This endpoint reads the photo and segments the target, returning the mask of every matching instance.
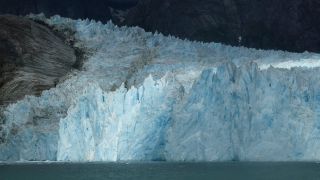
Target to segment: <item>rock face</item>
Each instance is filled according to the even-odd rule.
[[[62,39],[57,36],[48,28],[25,18],[13,16],[0,16],[0,97],[0,104],[6,104],[9,102],[13,102],[24,97],[26,95],[39,95],[43,90],[51,88],[58,82],[59,78],[65,75],[69,72],[76,61],[76,57],[73,49],[64,43]]]
[[[167,34],[171,34],[183,38],[188,38],[193,40],[222,42],[233,45],[242,45],[249,47],[268,49],[279,49],[293,51],[309,51],[320,52],[320,19],[318,18],[320,14],[320,2],[316,0],[294,0],[290,1],[280,0],[270,0],[266,1],[256,0],[204,0],[200,1],[190,0],[142,0],[137,6],[130,11],[124,24],[129,25],[137,25],[144,28],[148,31],[158,31]]]
[[[232,45],[239,45],[249,47],[267,49],[279,49],[300,52],[305,51],[320,52],[320,19],[318,18],[320,14],[320,2],[317,0],[270,0],[266,1],[258,0],[151,0],[140,0],[137,5],[137,0],[70,0],[66,1],[62,0],[26,0],[22,1],[16,0],[0,0],[0,13],[7,13],[21,15],[25,15],[31,13],[44,13],[46,16],[59,15],[72,18],[88,18],[106,22],[111,19],[119,25],[139,26],[149,31],[156,31],[177,36],[181,38],[209,42],[220,42]],[[130,7],[129,12],[115,11],[111,8],[126,10]]]
[[[81,19],[87,18],[99,20],[103,22],[110,20],[111,14],[110,7],[117,8],[127,8],[133,6],[136,2],[136,0],[66,0],[53,0],[55,1],[49,0],[26,0],[22,1],[18,0],[0,0],[0,13],[5,14],[9,13],[10,14],[22,15],[26,15],[30,13],[43,13],[48,16],[59,15],[72,18],[83,18]]]
[[[231,43],[237,42],[237,39],[240,34],[240,26],[241,22],[235,2],[231,0],[219,1],[221,0],[206,0],[202,1],[186,0],[177,0],[173,1],[167,0],[161,1],[145,0],[139,2],[138,6],[131,10],[126,19],[126,24],[131,25],[137,25],[142,27],[149,31],[155,31],[157,30],[165,34],[171,34],[183,38],[187,37],[194,40],[209,41],[223,41]],[[228,29],[231,31],[224,31]]]

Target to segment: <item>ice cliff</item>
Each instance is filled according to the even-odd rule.
[[[76,46],[88,48],[88,58],[81,70],[73,72],[60,81],[57,87],[44,91],[40,97],[28,96],[22,100],[1,109],[0,124],[0,161],[42,160],[61,161],[119,161],[142,160],[193,161],[222,161],[226,160],[253,161],[291,161],[320,160],[320,55],[309,53],[298,54],[279,51],[266,51],[229,46],[213,43],[192,42],[145,32],[139,28],[117,27],[111,23],[105,24],[87,20],[73,20],[55,16],[49,19],[38,16],[32,16],[58,29],[69,28],[75,31]]]

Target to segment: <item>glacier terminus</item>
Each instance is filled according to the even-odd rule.
[[[74,161],[78,162],[97,161],[149,161],[153,160],[172,161],[320,161],[320,54],[310,53],[292,53],[281,51],[249,49],[242,47],[233,47],[215,43],[192,42],[157,33],[153,34],[136,27],[118,27],[110,22],[106,24],[89,20],[75,20],[54,16],[48,19],[38,15],[30,15],[30,18],[37,19],[57,29],[72,29],[75,33],[76,45],[87,50],[87,58],[81,70],[75,70],[62,79],[55,88],[44,91],[39,97],[28,96],[1,109],[0,124],[0,161]]]

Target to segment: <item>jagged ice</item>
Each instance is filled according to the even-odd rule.
[[[255,161],[291,161],[320,160],[320,55],[311,53],[291,53],[280,51],[267,51],[227,46],[215,43],[193,42],[146,32],[138,27],[117,27],[110,22],[106,24],[87,20],[73,20],[57,16],[47,19],[41,16],[29,16],[41,20],[58,29],[70,28],[75,31],[76,46],[86,48],[88,58],[85,62],[81,71],[74,71],[66,77],[54,88],[43,92],[40,97],[28,96],[22,100],[10,105],[2,110],[0,135],[5,141],[0,144],[0,160],[5,161],[41,160],[62,161],[128,161],[132,160],[203,161],[222,161],[226,160]]]

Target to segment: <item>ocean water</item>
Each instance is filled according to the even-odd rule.
[[[35,163],[13,164],[0,164],[0,180],[114,180],[112,179],[119,180],[125,179],[136,180],[320,180],[320,163],[314,163],[255,163],[251,162],[245,163],[236,162],[216,163],[178,163],[156,162],[150,162],[146,163]]]

